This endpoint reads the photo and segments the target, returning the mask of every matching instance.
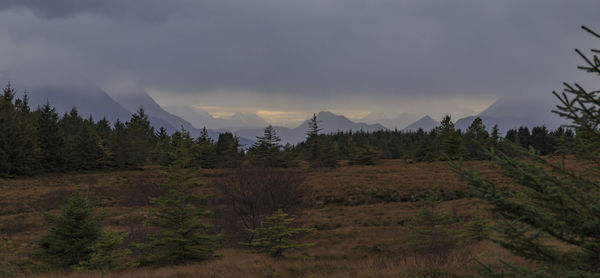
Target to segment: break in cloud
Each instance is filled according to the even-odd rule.
[[[307,113],[320,110],[354,111],[358,114],[371,111],[408,111],[433,114],[477,112],[498,97],[527,94],[549,95],[550,91],[561,88],[561,82],[576,80],[580,76],[574,67],[580,62],[572,51],[575,47],[590,48],[596,43],[578,27],[583,24],[600,29],[599,2],[592,0],[481,1],[319,0],[291,1],[269,0],[170,0],[115,0],[93,1],[67,0],[0,0],[0,80],[10,80],[20,88],[51,84],[65,86],[98,86],[113,92],[145,89],[166,105],[185,103],[200,106],[221,106],[237,109]]]

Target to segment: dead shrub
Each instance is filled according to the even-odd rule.
[[[304,205],[308,191],[304,184],[304,176],[297,169],[265,168],[237,168],[228,176],[215,180],[212,185],[215,192],[214,207],[215,225],[232,239],[234,244],[246,237],[245,241],[250,239],[244,229],[256,229],[264,218],[279,209],[291,214]]]

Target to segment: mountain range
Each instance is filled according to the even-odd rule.
[[[493,125],[497,124],[500,132],[504,134],[510,129],[514,129],[523,126],[533,127],[534,126],[546,126],[548,129],[553,130],[568,123],[568,121],[551,112],[555,107],[558,101],[551,97],[545,98],[537,98],[525,96],[519,97],[508,97],[500,98],[482,112],[476,115],[459,119],[455,124],[455,128],[465,131],[476,117],[480,117],[487,130],[491,131]]]
[[[240,139],[240,144],[245,147],[251,146],[255,141],[256,136],[263,136],[264,129],[268,124],[265,120],[253,114],[237,113],[227,118],[214,118],[209,114],[200,110],[184,106],[163,108],[153,100],[150,95],[142,91],[114,94],[109,94],[100,89],[81,89],[50,87],[41,87],[29,92],[30,105],[34,108],[49,103],[55,108],[59,114],[68,113],[74,106],[82,117],[92,117],[96,120],[105,118],[114,124],[118,119],[123,122],[128,120],[141,106],[149,117],[150,124],[156,128],[163,127],[170,133],[180,130],[182,127],[195,137],[199,136],[202,127],[207,127],[209,135],[213,140],[217,140],[219,133],[227,131],[234,132]],[[329,133],[339,131],[372,131],[386,129],[380,124],[355,123],[345,117],[328,112],[320,112],[317,116],[320,122],[321,133]],[[274,127],[284,143],[295,144],[304,140],[308,124],[308,120],[295,128],[279,127]],[[195,124],[190,123],[187,119],[191,119]],[[185,119],[179,115],[183,115]]]
[[[161,127],[165,128],[167,132],[172,133],[184,127],[192,136],[197,137],[201,131],[185,120],[169,113],[164,110],[145,92],[138,92],[115,95],[112,96],[100,89],[90,88],[69,88],[47,87],[40,87],[29,92],[28,95],[31,107],[35,108],[43,105],[47,103],[54,107],[59,114],[68,113],[72,108],[76,108],[79,114],[85,118],[91,117],[96,120],[105,118],[113,124],[118,120],[122,122],[128,121],[133,113],[134,113],[141,107],[143,107],[152,126],[157,129]],[[218,139],[219,132],[212,130],[208,130],[208,136],[214,140]],[[240,143],[246,145],[250,145],[255,141],[245,138],[240,138]]]
[[[420,119],[413,123],[402,129],[404,131],[416,131],[420,129],[424,130],[425,131],[429,131],[439,125],[439,122],[433,120],[428,114]]]
[[[257,128],[264,128],[269,124],[263,119],[254,114],[242,113],[236,113],[230,117],[216,118],[207,112],[200,109],[187,106],[167,106],[163,109],[173,114],[177,115],[188,120],[192,124],[197,127],[205,127],[211,129],[217,129],[235,131],[240,129]]]
[[[321,111],[316,116],[322,133],[333,133],[339,131],[360,131],[371,132],[379,130],[385,130],[386,128],[380,124],[376,124],[356,123],[343,116],[334,114],[326,111]],[[297,144],[306,138],[306,133],[309,128],[309,124],[310,120],[307,120],[295,128],[290,128],[278,126],[274,127],[278,136],[281,138],[283,143]],[[248,138],[254,138],[263,135],[264,128],[259,129],[246,129],[238,130],[237,135]]]
[[[239,137],[242,145],[249,148],[254,142],[256,137],[263,135],[264,128],[268,125],[267,121],[254,114],[236,113],[229,117],[217,118],[205,111],[187,106],[172,106],[163,108],[149,95],[143,91],[109,94],[100,89],[90,88],[75,88],[41,87],[29,92],[30,105],[35,108],[48,102],[60,113],[68,113],[74,106],[83,117],[92,117],[97,120],[105,118],[113,123],[118,120],[126,121],[142,106],[154,128],[163,127],[170,133],[180,130],[182,127],[195,137],[199,136],[202,127],[207,127],[210,137],[214,140],[218,140],[218,134],[225,131],[233,132]],[[499,99],[479,114],[456,120],[455,127],[464,131],[477,116],[481,118],[489,131],[494,124],[498,124],[500,132],[504,134],[508,129],[529,126],[544,125],[550,129],[554,129],[567,122],[551,112],[555,105],[551,98],[545,99],[522,97],[517,97]],[[354,122],[343,116],[322,110],[317,116],[322,133],[331,133],[339,131],[365,131],[369,132],[388,129],[399,129],[405,131],[414,131],[421,129],[428,131],[440,124],[428,115],[419,119],[413,114],[401,114],[391,117],[382,114],[372,113]],[[294,128],[279,126],[273,127],[284,143],[295,144],[305,140],[309,119]]]
[[[387,115],[383,113],[371,112],[362,118],[358,119],[358,121],[370,124],[380,124],[387,128],[392,130],[396,129],[400,130],[410,125],[419,120],[419,117],[416,115],[408,113],[401,113],[397,115],[393,116]]]

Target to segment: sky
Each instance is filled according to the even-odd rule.
[[[298,121],[315,112],[326,110],[357,119],[373,112],[393,115],[402,113],[427,114],[438,119],[447,114],[459,117],[478,113],[498,98],[524,95],[550,97],[552,90],[560,90],[564,81],[587,81],[576,68],[581,62],[574,52],[575,48],[588,49],[600,44],[579,28],[583,25],[600,30],[600,2],[596,0],[433,1],[427,0],[304,0],[300,1],[280,0],[102,0],[0,0],[0,82],[11,82],[16,88],[32,88],[49,85],[99,87],[113,94],[145,90],[164,106],[187,105],[206,110],[215,116],[226,116],[236,112],[255,113],[274,122]]]

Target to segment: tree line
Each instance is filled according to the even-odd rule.
[[[221,133],[216,141],[212,140],[204,127],[199,137],[193,140],[191,166],[204,168],[233,167],[246,163],[260,167],[296,167],[304,160],[312,167],[337,167],[340,160],[346,160],[351,164],[370,165],[378,163],[379,159],[407,159],[417,161],[426,161],[468,159],[486,159],[490,158],[489,149],[504,149],[506,144],[516,144],[526,148],[531,148],[543,156],[570,149],[558,148],[559,142],[573,141],[576,135],[572,130],[561,128],[550,131],[545,126],[523,127],[509,130],[503,138],[495,125],[489,134],[480,118],[476,118],[466,131],[456,130],[450,116],[446,116],[439,126],[430,131],[419,130],[413,131],[384,130],[373,132],[342,132],[323,134],[319,126],[319,120],[313,115],[304,141],[296,145],[283,145],[272,125],[265,128],[263,136],[258,136],[253,146],[241,146],[238,138],[229,132]],[[4,88],[0,103],[0,176],[8,177],[87,170],[120,169],[135,169],[147,164],[167,165],[171,162],[168,154],[176,148],[177,143],[186,131],[182,130],[169,135],[164,128],[156,129],[151,125],[147,115],[141,107],[128,121],[111,123],[104,118],[96,121],[91,117],[83,118],[75,108],[62,116],[48,103],[34,110],[29,107],[27,92],[22,99],[15,98],[15,90],[9,85]]]

